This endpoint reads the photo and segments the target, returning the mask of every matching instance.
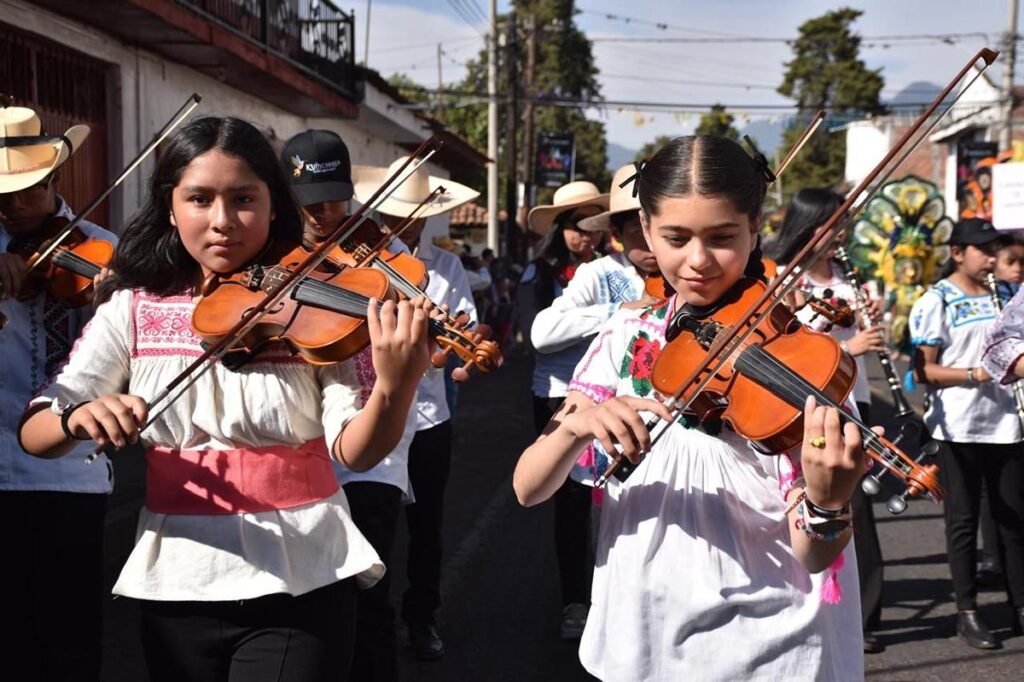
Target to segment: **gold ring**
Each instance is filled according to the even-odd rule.
[[[826,440],[824,436],[821,436],[813,438],[809,441],[811,446],[818,448],[824,448],[826,444]]]

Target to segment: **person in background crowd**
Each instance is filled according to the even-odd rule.
[[[538,249],[538,257],[526,268],[518,287],[520,323],[530,348],[534,349],[533,394],[534,425],[539,433],[565,399],[573,370],[588,346],[590,338],[579,335],[570,343],[542,352],[533,345],[532,328],[536,317],[564,293],[581,266],[593,260],[602,233],[585,230],[580,222],[608,209],[608,194],[602,194],[593,183],[578,181],[560,187],[554,194],[552,204],[532,208],[527,219],[532,232],[545,235]],[[566,640],[579,638],[586,622],[589,600],[589,567],[586,547],[590,524],[591,493],[589,488],[568,478],[555,496],[555,545],[561,578],[563,609],[559,635]]]
[[[302,211],[303,221],[303,242],[310,248],[316,247],[334,232],[349,215],[353,190],[349,150],[337,133],[326,130],[306,130],[285,142],[281,155],[282,168]],[[365,472],[358,472],[339,462],[333,462],[334,472],[345,493],[353,521],[369,542],[386,568],[390,568],[399,515],[403,505],[413,501],[408,471],[408,454],[416,423],[416,412],[410,409],[399,444],[377,465]],[[351,678],[367,682],[396,682],[399,677],[396,619],[391,597],[391,571],[387,569],[380,580],[370,588],[357,591],[356,621]],[[360,380],[360,398],[365,403],[377,379],[372,362],[372,350],[368,347],[353,358]],[[402,243],[389,245],[390,250],[407,250]],[[301,167],[292,162],[295,157],[303,160]]]
[[[448,407],[443,370],[430,368],[420,382],[415,407],[417,418],[416,431],[409,450],[409,476],[415,501],[405,508],[409,537],[407,571],[409,586],[403,597],[401,615],[406,624],[414,655],[421,660],[436,660],[445,654],[445,646],[437,628],[437,613],[441,605],[441,572],[444,493],[450,468],[452,443],[452,413]],[[428,219],[448,212],[478,196],[478,192],[453,181],[429,176],[425,168],[419,168],[387,199],[377,207],[386,227],[393,230],[440,184],[448,191],[422,211],[419,217],[399,237],[427,269],[428,281],[425,291],[431,301],[448,308],[453,314],[464,313],[475,323],[477,315],[466,273],[458,256],[435,245],[423,232]],[[406,159],[401,157],[388,168],[354,166],[353,173],[356,200],[365,202]]]
[[[854,490],[852,499],[853,523],[863,622],[865,653],[879,653],[885,648],[875,632],[880,627],[884,577],[883,560],[871,500],[858,485]],[[780,229],[767,254],[781,266],[787,265],[801,248],[820,230],[843,202],[844,196],[825,188],[805,188],[798,191],[791,201]],[[852,394],[863,422],[871,424],[871,394],[865,359],[868,353],[882,350],[886,347],[881,327],[859,329],[856,325],[846,328],[836,325],[829,332],[839,341],[842,348],[853,356],[857,365],[857,375]],[[809,267],[798,283],[802,300],[807,293],[821,298],[830,290],[833,297],[853,303],[857,296],[838,264],[834,262],[835,249],[834,245]],[[829,321],[815,314],[808,306],[798,311],[798,319],[821,331]]]
[[[0,355],[3,361],[0,425],[0,512],[5,523],[4,552],[0,578],[10,589],[4,607],[9,630],[0,649],[4,667],[34,680],[96,680],[100,678],[103,599],[103,536],[107,499],[113,484],[112,466],[104,454],[91,465],[84,462],[92,444],[78,444],[71,457],[60,460],[43,460],[27,455],[18,439],[19,420],[26,404],[60,368],[93,312],[92,304],[77,306],[56,298],[26,272],[26,258],[75,214],[59,193],[61,168],[81,147],[90,132],[89,126],[75,125],[61,135],[45,135],[35,110],[13,106],[0,109],[0,229],[0,313],[7,324],[0,329]],[[84,219],[78,227],[87,238],[117,243],[114,234]]]
[[[974,218],[958,221],[950,237],[953,272],[925,292],[912,308],[910,319],[911,341],[915,348],[914,365],[916,380],[928,386],[928,407],[924,420],[934,439],[943,442],[938,461],[946,495],[944,504],[947,548],[958,614],[957,632],[971,648],[997,649],[1001,645],[977,611],[977,540],[980,491],[983,479],[988,490],[991,509],[999,535],[1008,600],[1013,611],[1013,629],[1019,635],[1024,624],[1024,526],[1024,459],[1021,455],[1022,427],[1018,420],[1011,391],[981,366],[987,343],[986,336],[998,316],[984,277],[994,269],[1002,237],[985,219]]]

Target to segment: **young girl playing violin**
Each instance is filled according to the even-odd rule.
[[[189,326],[199,284],[208,274],[236,272],[260,256],[271,240],[300,241],[301,219],[269,143],[252,125],[234,118],[202,118],[181,129],[168,144],[151,178],[146,203],[126,231],[115,258],[115,275],[105,283],[106,298],[60,373],[26,413],[20,434],[26,450],[41,457],[60,457],[79,439],[118,446],[141,439],[147,446],[147,502],[140,514],[137,543],[114,587],[114,593],[140,600],[143,643],[152,680],[347,680],[354,622],[355,584],[370,585],[380,577],[384,567],[353,523],[329,462],[332,458],[360,471],[371,467],[397,445],[419,380],[428,363],[427,310],[422,301],[383,304],[378,315],[372,299],[367,311],[377,381],[364,401],[352,362],[313,367],[275,343],[234,371],[218,363],[181,396],[147,431],[138,432],[148,413],[146,402],[202,353],[201,341]]]
[[[763,456],[732,432],[679,421],[654,397],[650,370],[665,341],[665,325],[676,307],[707,308],[717,304],[743,276],[759,276],[762,264],[756,239],[767,182],[760,167],[734,142],[716,136],[678,137],[655,154],[637,175],[643,232],[660,269],[678,295],[644,310],[622,309],[608,322],[578,365],[566,399],[538,440],[523,453],[514,475],[514,488],[522,505],[536,505],[556,492],[582,451],[596,441],[604,452],[642,462],[625,484],[610,483],[602,512],[590,613],[579,654],[588,671],[605,680],[861,679],[863,674],[856,580],[849,565],[837,567],[851,536],[847,505],[865,466],[860,436],[851,424],[841,429],[837,410],[806,404],[803,447],[781,456]],[[805,521],[814,509],[840,520],[824,534]],[[654,447],[645,422],[653,415],[671,424]],[[854,594],[835,603],[833,570]],[[812,504],[785,511],[802,492]]]

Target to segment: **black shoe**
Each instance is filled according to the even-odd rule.
[[[1019,607],[1014,609],[1013,618],[1011,627],[1013,634],[1019,636],[1024,634],[1024,607]]]
[[[418,660],[427,661],[440,659],[445,654],[445,646],[438,633],[435,624],[408,624],[409,639],[414,655]]]
[[[981,619],[977,611],[971,610],[958,612],[957,631],[970,647],[980,649],[997,649],[1001,647],[998,641]]]
[[[871,632],[865,631],[863,634],[863,648],[864,652],[870,654],[881,653],[885,648],[878,636]]]

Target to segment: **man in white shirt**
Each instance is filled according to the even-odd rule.
[[[5,522],[4,561],[0,563],[0,583],[8,588],[4,608],[9,622],[0,652],[5,668],[33,679],[99,680],[103,595],[102,545],[107,497],[113,486],[112,468],[104,455],[89,465],[85,460],[94,444],[83,443],[65,458],[44,460],[25,454],[17,438],[19,421],[27,403],[62,365],[92,312],[92,305],[76,307],[49,294],[44,286],[35,286],[26,270],[26,254],[31,254],[57,221],[75,218],[70,208],[57,191],[61,166],[88,136],[88,126],[74,126],[62,136],[42,135],[38,116],[30,108],[0,108],[0,313],[7,324],[0,329],[0,489],[0,516]],[[84,220],[78,225],[88,238],[116,242],[112,233]]]
[[[403,597],[402,616],[407,625],[414,654],[421,660],[434,660],[443,656],[445,648],[436,628],[436,613],[440,605],[441,535],[444,491],[450,466],[452,438],[451,416],[446,400],[443,370],[430,369],[421,381],[416,402],[416,433],[409,450],[409,476],[416,502],[406,507],[409,542],[407,573],[410,586]],[[452,313],[466,313],[475,324],[477,315],[467,275],[459,258],[421,237],[427,218],[445,213],[479,195],[473,190],[451,181],[430,176],[421,168],[414,173],[386,200],[377,207],[386,228],[394,229],[440,184],[448,190],[439,200],[427,206],[401,234],[401,239],[426,266],[428,277],[425,293],[436,305],[446,305]],[[405,159],[399,159],[389,168],[354,167],[355,197],[365,202]]]

